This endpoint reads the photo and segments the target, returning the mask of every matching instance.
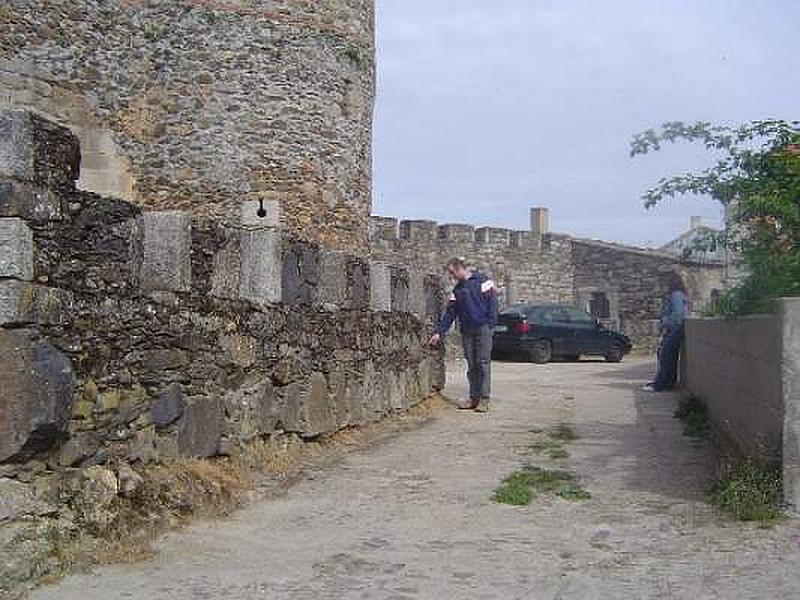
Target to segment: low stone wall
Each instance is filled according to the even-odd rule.
[[[783,299],[777,314],[746,317],[734,320],[718,319],[688,319],[686,327],[686,346],[684,370],[686,389],[703,400],[706,404],[723,453],[743,457],[754,457],[763,462],[783,464],[784,489],[787,503],[796,509],[800,504],[800,299]]]
[[[192,217],[180,211],[144,212],[136,205],[75,190],[79,159],[78,144],[68,131],[24,112],[0,112],[0,317],[0,475],[27,480],[40,471],[179,456],[206,457],[226,453],[256,437],[289,431],[308,438],[376,420],[409,407],[443,384],[442,360],[424,345],[433,318],[442,305],[435,297],[411,310],[404,267],[370,261],[283,236],[271,205],[261,212],[247,201],[238,226]]]

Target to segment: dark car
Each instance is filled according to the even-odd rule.
[[[576,361],[583,355],[604,357],[608,362],[619,362],[633,348],[629,338],[621,333],[608,329],[588,313],[569,306],[540,304],[514,306],[504,310],[499,314],[498,323],[495,327],[492,358],[521,357],[540,364],[549,362],[555,357]]]

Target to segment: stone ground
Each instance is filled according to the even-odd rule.
[[[73,576],[56,586],[40,589],[33,597],[39,600],[144,599],[267,599],[554,598],[800,598],[800,524],[789,520],[769,529],[735,523],[715,514],[703,500],[712,475],[709,449],[682,436],[679,423],[671,417],[678,398],[638,392],[650,369],[650,361],[631,359],[619,365],[591,362],[546,365],[495,363],[495,402],[488,416],[449,410],[427,425],[351,455],[333,467],[311,472],[282,498],[253,504],[226,521],[201,524],[162,539],[156,559],[139,564],[99,568],[92,574]],[[495,504],[490,496],[501,478],[526,461],[574,470],[593,497],[581,503],[541,496],[526,508]],[[527,453],[533,429],[562,423],[573,424],[580,437],[568,446],[571,457],[555,461]],[[448,392],[454,396],[464,391],[463,377],[456,373]]]

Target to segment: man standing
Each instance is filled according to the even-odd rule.
[[[431,346],[438,344],[457,318],[459,323],[465,357],[468,364],[469,401],[459,407],[463,409],[472,409],[478,412],[488,412],[491,389],[491,355],[493,331],[497,316],[497,300],[496,289],[493,281],[478,273],[468,271],[462,258],[452,258],[446,265],[448,272],[456,284],[449,298],[446,311],[437,324],[436,332],[430,339]]]

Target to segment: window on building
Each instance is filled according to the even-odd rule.
[[[608,319],[611,317],[610,304],[608,297],[604,292],[593,292],[590,302],[589,311],[594,318],[599,319]]]

